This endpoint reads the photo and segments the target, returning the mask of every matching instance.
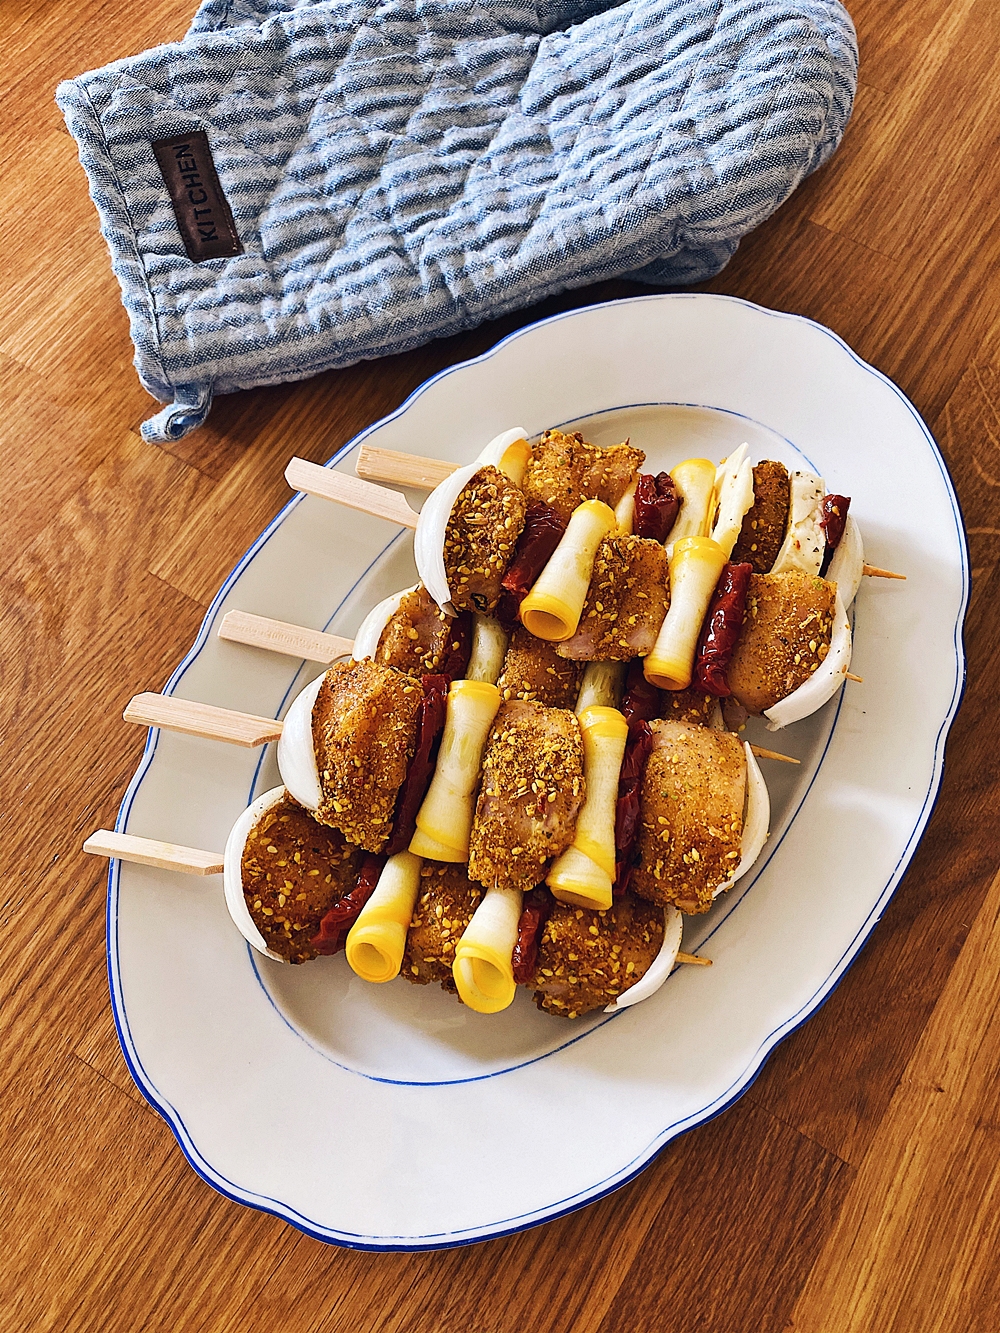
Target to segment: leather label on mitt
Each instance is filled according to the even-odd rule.
[[[196,262],[237,255],[243,252],[231,210],[220,185],[206,133],[198,131],[153,142],[152,147],[168,190],[179,229],[189,258]]]

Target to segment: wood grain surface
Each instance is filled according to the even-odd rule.
[[[3,1176],[0,1329],[24,1331],[240,1330],[375,1333],[695,1333],[963,1333],[1000,1327],[1000,1187],[997,1094],[1000,1059],[1000,565],[1000,23],[995,0],[853,0],[863,62],[855,115],[839,153],[750,238],[709,288],[821,320],[899,384],[926,418],[951,468],[968,529],[975,583],[967,625],[968,689],[949,741],[942,794],[913,863],[861,956],[823,1008],[777,1050],[750,1091],[723,1116],[675,1141],[629,1186],[583,1211],[512,1238],[433,1255],[367,1254],[329,1247],[218,1195],[190,1170],[169,1129],[133,1086],[117,1045],[104,968],[105,865],[81,851],[86,834],[111,824],[146,735],[120,718],[129,695],[160,688],[190,645],[219,581],[289,495],[281,472],[292,451],[321,462],[362,427],[394,408],[426,377],[540,316],[641,290],[625,282],[604,283],[406,355],[218,401],[205,429],[168,448],[143,444],[137,426],[154,406],[135,380],[125,316],[72,142],[51,99],[57,80],[184,34],[195,0],[5,1],[4,315],[0,336],[6,497],[0,531],[3,762],[0,777],[4,904],[0,982],[5,1055],[0,1065]]]

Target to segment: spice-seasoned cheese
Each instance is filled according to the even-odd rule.
[[[500,692],[494,684],[464,679],[453,682],[448,692],[446,720],[433,778],[416,818],[417,827],[408,849],[415,854],[445,861],[464,862],[468,855],[476,789],[479,782],[481,758],[487,734],[500,705]]]
[[[814,673],[829,654],[836,601],[836,584],[816,576],[793,572],[750,576],[744,624],[726,673],[733,696],[750,714],[760,714],[797,689]]]
[[[408,927],[411,920],[420,882],[421,859],[405,850],[387,860],[374,890],[348,934],[345,949],[348,962],[354,972],[364,980],[375,983],[388,982],[398,975],[403,957]]]
[[[586,798],[578,816],[572,845],[554,862],[545,880],[557,900],[596,910],[610,908],[615,870],[615,820],[620,772],[629,728],[624,717],[617,709],[595,705],[585,710],[578,716],[583,739]]]
[[[644,674],[650,683],[667,690],[687,689],[691,682],[698,639],[712,595],[726,561],[726,552],[709,537],[687,537],[675,542],[670,560],[671,601],[654,647],[644,661]]]
[[[383,848],[391,830],[398,791],[404,780],[416,741],[417,721],[423,697],[419,681],[400,671],[369,661],[334,664],[323,677],[312,711],[312,738],[320,780],[321,801],[314,815],[321,822],[340,829],[351,843],[375,854]]]
[[[552,641],[568,640],[576,632],[591,580],[596,553],[602,539],[616,529],[614,511],[600,500],[590,500],[580,504],[573,513],[558,545],[530,591],[520,605],[521,622],[537,637]]]
[[[744,746],[735,735],[690,723],[658,720],[652,722],[653,745],[642,781],[639,860],[629,885],[637,894],[658,905],[672,904],[687,913],[707,912],[716,890],[730,879],[741,858],[747,764]]]

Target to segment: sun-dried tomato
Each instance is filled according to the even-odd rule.
[[[718,698],[726,698],[732,693],[725,675],[743,625],[752,564],[747,563],[726,563],[714,592],[701,630],[695,655],[693,682],[697,688]]]
[[[518,924],[517,937],[512,953],[513,979],[519,984],[530,984],[535,973],[539,945],[544,927],[551,913],[554,901],[550,892],[542,884],[525,895]]]
[[[403,783],[398,793],[392,833],[385,849],[386,856],[395,855],[408,847],[416,829],[416,818],[431,781],[447,711],[447,696],[450,683],[449,677],[443,674],[421,676],[424,694],[419,715],[416,745]]]
[[[675,523],[680,508],[681,500],[672,477],[666,471],[654,475],[643,473],[639,475],[635,496],[633,531],[639,537],[652,539],[661,543],[665,541]]]
[[[555,510],[542,502],[534,502],[527,507],[524,526],[518,539],[513,557],[501,581],[502,592],[494,614],[506,632],[510,633],[517,621],[520,603],[530,590],[558,545],[566,529],[566,523]]]
[[[466,674],[471,654],[472,636],[472,613],[466,611],[449,620],[447,627],[449,631],[447,650],[440,669],[440,674],[446,676],[451,680],[463,679]]]
[[[336,954],[343,946],[346,936],[376,887],[386,860],[384,855],[366,854],[355,886],[326,912],[321,920],[319,931],[310,942],[316,949],[318,954],[323,956]]]
[[[613,892],[618,897],[626,892],[634,866],[635,845],[638,837],[640,817],[640,798],[643,776],[652,749],[653,735],[649,720],[636,718],[629,724],[629,734],[620,773],[615,823],[616,870]]]
[[[662,716],[662,708],[661,691],[644,678],[642,659],[635,659],[630,664],[627,672],[621,706],[621,711],[630,727],[634,721],[643,720],[650,721]]]
[[[834,494],[824,495],[821,504],[822,515],[820,522],[826,537],[826,545],[821,571],[824,575],[842,537],[848,514],[851,498]]]

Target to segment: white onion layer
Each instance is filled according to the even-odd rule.
[[[416,584],[411,587],[391,595],[379,603],[367,614],[357,632],[354,642],[352,656],[354,661],[361,661],[367,658],[374,658],[381,636],[389,621],[399,608],[404,597],[415,590],[420,584]]]
[[[308,810],[315,811],[322,802],[322,793],[313,740],[312,725],[312,712],[321,685],[325,677],[321,675],[303,689],[292,703],[285,718],[277,746],[277,761],[282,780],[292,797]]]
[[[527,434],[523,428],[517,427],[500,433],[489,442],[477,457],[476,467],[491,465],[504,472],[519,487],[523,479],[524,465],[513,468],[509,459],[504,467],[504,457],[511,445],[527,439]]]
[[[851,628],[838,585],[835,602],[834,619],[830,649],[825,659],[806,681],[790,694],[763,713],[769,731],[776,731],[813,713],[829,700],[842,685],[851,662],[852,646]]]
[[[247,907],[243,890],[242,869],[242,857],[249,833],[263,815],[285,795],[285,787],[279,786],[262,794],[244,811],[234,825],[228,837],[224,854],[224,891],[227,908],[240,933],[255,950],[279,962],[287,961],[267,946]]]
[[[863,577],[864,555],[863,544],[859,528],[853,517],[848,514],[843,532],[825,577],[837,583],[845,608],[851,605],[855,597]]]
[[[604,1013],[614,1013],[645,1000],[661,987],[673,969],[682,939],[683,925],[683,915],[673,906],[664,907],[664,936],[660,951],[644,975],[632,986],[605,1008]]]
[[[770,803],[768,790],[758,763],[749,743],[744,742],[747,766],[747,804],[741,843],[741,858],[732,876],[713,892],[714,899],[727,890],[752,867],[765,843],[769,832],[770,816]]]

